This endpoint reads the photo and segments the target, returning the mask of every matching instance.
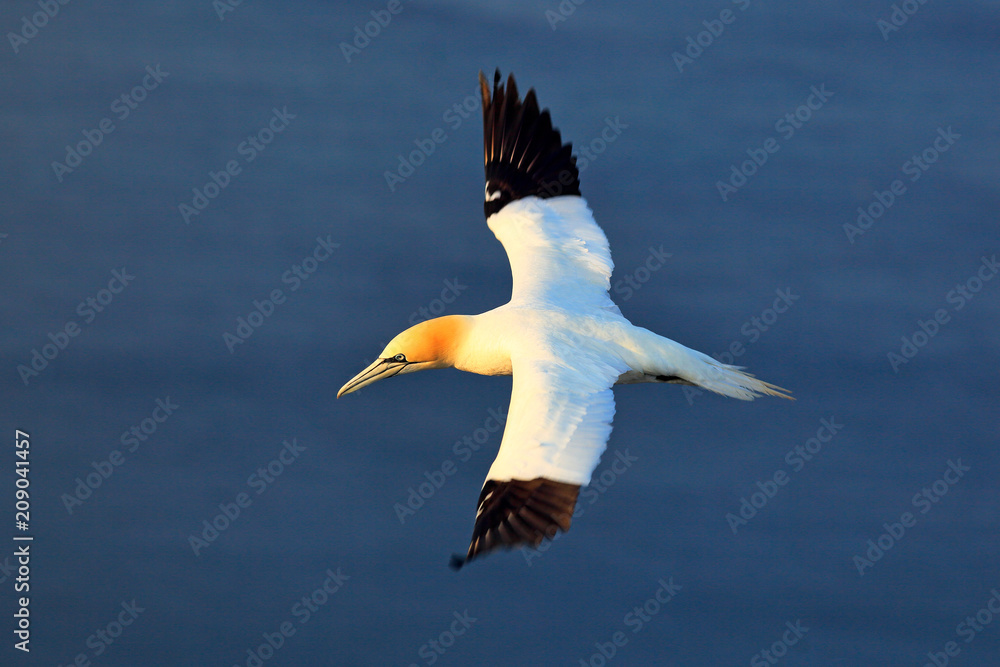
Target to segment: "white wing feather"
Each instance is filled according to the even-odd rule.
[[[505,248],[511,267],[513,282],[511,304],[554,307],[586,313],[589,308],[615,307],[608,294],[613,265],[607,238],[596,222],[585,200],[578,196],[565,196],[543,199],[531,196],[510,203],[487,220],[488,225]]]
[[[487,476],[488,480],[528,480],[540,478],[581,485],[588,484],[604,450],[611,431],[615,407],[612,386],[627,367],[621,359],[562,333],[547,337],[547,343],[532,350],[522,350],[512,359],[513,387],[505,430],[498,454]]]
[[[612,385],[629,368],[622,359],[562,326],[546,330],[520,333],[518,348],[512,351],[513,388],[507,422],[499,453],[488,475],[488,480],[534,479],[540,477],[567,483],[586,485],[606,446],[615,410]],[[531,196],[510,203],[488,219],[488,225],[505,248],[511,265],[513,283],[512,296],[507,308],[568,311],[584,316],[604,308],[618,311],[608,294],[613,266],[608,241],[582,196],[565,196],[543,199]]]

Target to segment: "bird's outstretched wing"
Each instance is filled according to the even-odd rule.
[[[510,261],[513,279],[512,303],[557,305],[563,308],[582,307],[617,309],[608,296],[613,265],[607,239],[580,193],[578,172],[570,143],[563,144],[558,129],[553,129],[548,110],[540,111],[533,89],[520,100],[513,76],[509,77],[505,89],[500,83],[500,74],[497,70],[491,96],[485,77],[480,73],[484,117],[485,209],[488,225],[503,245]]]
[[[588,484],[609,439],[615,408],[612,386],[626,367],[621,360],[565,333],[552,332],[539,341],[536,354],[523,354],[512,359],[513,387],[505,430],[498,454],[489,472],[479,500],[474,530],[466,557],[453,558],[454,567],[494,549],[527,544],[537,546],[543,539],[553,537],[557,531],[569,529],[580,487]]]
[[[454,567],[496,548],[539,543],[559,531],[569,529],[580,487],[588,483],[609,438],[614,410],[613,384],[628,368],[622,360],[560,327],[521,332],[521,345],[512,355],[513,390],[503,439],[480,496],[473,535],[466,556],[453,558]],[[533,89],[521,101],[512,75],[503,88],[497,71],[491,96],[485,77],[479,73],[483,100],[487,223],[507,251],[514,284],[510,306],[567,314],[618,310],[608,295],[613,265],[607,240],[580,194],[578,172],[570,143],[564,145],[546,110],[540,111]]]

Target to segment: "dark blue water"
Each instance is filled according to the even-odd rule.
[[[997,426],[1000,284],[992,258],[1000,253],[996,3],[911,3],[891,32],[892,3],[613,3],[509,3],[390,3],[244,2],[221,15],[210,0],[147,3],[70,1],[49,19],[37,2],[18,0],[1,8],[0,297],[3,641],[3,664],[184,665],[886,665],[1000,665],[1000,560]],[[565,138],[589,153],[581,187],[615,251],[614,295],[633,322],[735,363],[794,392],[798,400],[745,403],[671,386],[623,386],[608,451],[571,530],[542,551],[497,553],[455,574],[447,558],[467,547],[479,491],[500,439],[484,429],[506,408],[511,381],[442,371],[397,378],[336,401],[336,390],[421,313],[478,313],[505,302],[511,285],[506,257],[482,220],[481,125],[474,99],[477,72],[500,67],[536,91]],[[30,655],[15,649],[15,541],[30,533]],[[15,528],[15,429],[30,433],[30,530]],[[347,50],[373,13],[388,24]],[[412,490],[428,496],[414,513],[399,514]],[[412,172],[399,159],[434,148]]]

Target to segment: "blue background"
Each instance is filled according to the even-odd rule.
[[[919,665],[957,640],[959,665],[1000,665],[1000,618],[965,642],[957,626],[1000,589],[997,387],[1000,280],[989,280],[959,311],[947,296],[999,251],[998,5],[986,2],[926,3],[886,40],[877,24],[893,12],[890,2],[728,3],[585,2],[550,24],[556,2],[408,2],[349,62],[342,49],[386,2],[247,1],[220,17],[210,0],[145,3],[72,1],[15,51],[9,39],[40,6],[19,0],[0,7],[0,171],[0,356],[2,564],[4,664],[69,664],[81,653],[95,665],[239,665],[287,620],[295,629],[266,665],[536,665],[602,664],[598,647],[625,633],[611,663],[633,665],[748,665],[797,621],[809,629],[780,660],[785,665]],[[500,439],[496,432],[465,462],[452,449],[507,406],[511,380],[444,371],[400,377],[336,401],[335,393],[423,308],[449,313],[482,313],[509,298],[510,267],[482,217],[481,123],[478,109],[456,126],[446,113],[475,92],[477,71],[498,67],[538,93],[567,142],[591,146],[611,117],[628,126],[582,171],[582,190],[610,241],[617,267],[613,285],[630,277],[642,287],[613,294],[631,321],[710,354],[743,344],[736,364],[795,393],[796,403],[769,398],[747,403],[669,386],[622,386],[609,450],[596,474],[613,483],[583,499],[574,527],[543,552],[495,553],[455,574],[447,557],[467,547],[479,491]],[[31,654],[13,650],[14,429],[31,433]],[[724,202],[715,185],[773,136],[781,148]],[[222,339],[275,288],[287,298],[232,354]],[[62,498],[117,448],[125,462],[70,514]],[[188,225],[178,210],[232,159],[242,170]],[[107,116],[116,127],[61,181],[51,166]],[[843,228],[898,178],[907,189],[864,234],[850,238]],[[789,479],[735,535],[725,519],[780,469]],[[917,522],[861,576],[854,559],[908,510]],[[253,502],[197,556],[188,541],[242,492]],[[72,320],[81,331],[27,384],[17,370]],[[447,137],[405,181],[390,189],[384,176],[439,127]],[[404,523],[393,509],[448,460],[457,470]],[[76,309],[122,268],[136,277],[90,323]],[[912,359],[894,369],[887,358],[941,308],[949,318]],[[304,449],[259,496],[247,480],[293,438]],[[822,85],[834,94],[788,139],[774,125]],[[167,398],[180,406],[132,453],[119,440]],[[844,427],[799,471],[784,459],[831,418]],[[144,610],[99,657],[90,638],[132,600]],[[914,183],[901,168],[933,144],[939,127],[961,135]],[[912,502],[957,460],[970,469],[925,515]],[[296,291],[281,277],[313,252],[319,237],[340,245]],[[728,7],[733,22],[680,71],[673,58]],[[268,124],[275,107],[295,116],[250,163],[237,147]],[[291,610],[338,569],[350,579],[303,623]],[[158,65],[167,75],[124,120],[110,106]],[[656,594],[661,578],[682,588],[636,632],[627,615]],[[780,288],[798,296],[786,313],[768,315]],[[607,472],[617,450],[638,459],[620,475]],[[476,619],[461,636],[449,637],[455,612]],[[651,247],[671,255],[657,271],[644,270]],[[448,281],[462,286],[450,305],[438,300]],[[752,342],[753,317],[772,322]]]

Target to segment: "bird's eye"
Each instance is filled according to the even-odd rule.
[[[404,354],[400,353],[395,355],[393,358],[396,361],[401,362],[406,361],[406,358]]]

